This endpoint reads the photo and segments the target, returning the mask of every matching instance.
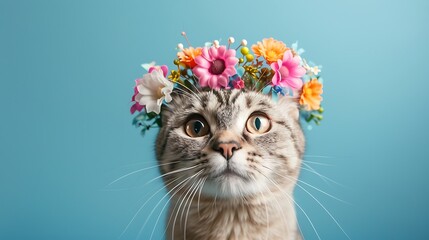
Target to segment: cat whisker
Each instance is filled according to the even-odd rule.
[[[333,220],[340,229],[347,237],[349,240],[350,238],[338,222],[333,216],[318,199],[314,197],[314,195],[309,192],[303,187],[298,183],[296,185],[312,197],[325,211]],[[327,193],[303,181],[293,177],[285,175],[284,176],[279,174],[271,169],[272,172],[277,175],[286,179],[290,179],[295,180],[308,186],[326,195],[344,203],[348,204],[350,204],[346,202]]]
[[[187,189],[187,190],[181,201],[181,203],[180,203],[176,213],[174,219],[172,227],[172,240],[174,240],[175,230],[176,223],[178,215],[181,209],[183,203],[186,198],[187,200],[187,197],[190,192],[192,188],[196,182],[192,183],[191,187]],[[201,171],[202,173],[202,170]]]
[[[176,201],[176,203],[174,207],[171,212],[173,212],[171,213],[175,212],[176,209],[179,202],[180,201]],[[172,219],[172,214],[171,214],[167,223],[166,226],[169,226]],[[163,236],[161,237],[165,236],[165,235],[167,231],[167,227],[164,231]],[[205,176],[204,181],[204,183],[206,179],[207,179]],[[172,199],[171,197],[170,200]],[[203,171],[202,169],[201,171]]]
[[[177,93],[180,94],[184,95],[192,99],[195,98],[197,98],[197,100],[200,100],[199,96],[192,94],[182,89],[178,88],[177,89]]]
[[[283,175],[278,174],[275,170],[267,167],[268,166],[262,165],[264,167],[268,169],[280,177],[287,179],[291,179],[298,182],[302,183],[316,190],[317,191],[322,193],[329,197],[330,197],[336,200],[346,204],[351,205],[351,204],[345,201],[330,194],[308,183],[304,181],[297,178],[291,176]]]
[[[150,238],[151,240],[152,238],[157,225],[164,210],[170,201],[175,195],[176,194],[186,185],[184,184],[182,184],[182,186],[174,192],[166,202],[163,207],[159,213],[155,223],[155,225],[152,230]],[[144,229],[144,226],[141,228]],[[167,192],[166,197],[168,194]]]
[[[350,238],[338,222],[333,216],[318,199],[313,196],[315,195],[312,194],[298,183],[297,182],[297,186],[300,188],[312,197],[325,211],[333,220],[340,229],[347,237],[349,240]],[[326,193],[302,181],[292,177],[288,176],[283,176],[276,173],[274,173],[282,177],[291,179],[296,180],[297,180],[300,182],[304,183],[309,186],[337,200],[347,203],[347,202],[344,201],[334,197],[333,196]]]
[[[182,172],[184,171],[191,170],[195,168],[200,166],[200,164],[199,164],[189,167],[182,168],[166,173],[156,177],[147,182],[146,184],[148,184],[156,180],[169,175]]]
[[[304,157],[313,158],[323,158],[328,159],[335,158],[330,156],[315,155],[304,155]]]
[[[138,239],[142,232],[142,231],[148,222],[148,221],[156,209],[166,197],[170,195],[170,193],[174,191],[176,188],[180,187],[180,189],[179,190],[186,186],[186,182],[187,182],[194,177],[199,176],[197,175],[201,174],[202,170],[200,170],[200,171],[186,178],[179,183],[170,190],[162,197],[149,214],[146,220],[140,230],[137,237]]]
[[[193,86],[195,90],[196,90],[199,95],[200,93],[201,95],[202,91],[200,91],[200,89],[194,85]],[[197,76],[196,78],[193,74],[192,78],[193,78],[195,82],[198,81]]]
[[[212,206],[213,208],[217,208],[216,202],[217,204],[216,200],[217,201],[218,194],[217,190],[216,192],[213,204]]]
[[[308,167],[309,168],[301,167],[301,169],[302,169],[310,172],[320,177],[325,183],[330,184],[326,181],[329,181],[333,183],[342,187],[346,188],[347,187],[340,183],[330,178],[323,175],[318,172],[313,168],[307,164],[303,162],[301,163]]]
[[[185,216],[184,233],[184,239],[186,240],[187,221],[188,219],[190,208],[193,200],[200,187],[201,183],[203,180],[204,179],[200,179],[195,188],[194,193],[192,193],[192,197],[190,199],[188,207],[186,216]]]
[[[314,186],[308,183],[298,179],[294,178],[291,178],[296,180],[297,180],[297,181],[314,189],[317,191],[322,193],[336,200],[349,205],[353,205],[352,204],[348,202],[334,196]]]
[[[201,193],[205,183],[208,177],[205,177],[200,188],[198,196],[197,205],[198,216],[201,217],[200,214],[200,203]]]
[[[269,238],[269,216],[268,212],[267,201],[265,196],[263,192],[261,191],[260,190],[261,195],[264,200],[264,205],[266,213],[266,240],[270,239]]]
[[[140,169],[134,171],[124,175],[118,178],[107,185],[106,187],[110,186],[115,183],[127,177],[140,172],[148,170],[162,166],[168,165],[180,162],[181,161],[178,161],[174,162],[167,163],[161,164],[159,164],[152,166]]]
[[[331,178],[326,177],[319,173],[313,168],[310,165],[306,164],[303,160],[302,165],[307,166],[310,168],[306,168],[302,166],[301,167],[302,170],[305,170],[316,175],[322,179],[322,181],[329,185],[331,184],[327,181],[329,181],[333,183],[337,184],[337,182],[333,180],[329,179]],[[339,183],[338,185],[340,185]]]
[[[331,167],[335,166],[335,165],[323,163],[311,161],[305,160],[302,161],[308,163],[310,163],[311,164],[323,166],[327,166]]]
[[[341,226],[338,222],[333,216],[320,201],[316,198],[309,192],[303,187],[299,184],[297,182],[297,186],[299,187],[313,198],[325,211],[331,218],[341,230],[346,236],[349,240],[351,240],[351,238],[349,236]]]
[[[166,184],[161,188],[159,189],[147,199],[134,215],[123,231],[119,237],[119,239],[122,238],[122,237],[128,229],[132,223],[141,211],[152,198],[158,193],[172,184],[180,178],[181,177],[178,177],[176,178],[170,182]]]
[[[271,195],[275,197],[272,198],[274,199],[277,205],[279,210],[281,211],[281,214],[283,218],[284,223],[286,226],[287,232],[291,232],[289,228],[288,222],[286,217],[285,217],[283,209],[275,196],[273,195],[275,194],[269,189],[270,188],[266,186],[264,187],[268,190],[267,192],[271,194]],[[300,229],[299,225],[298,223],[298,228]]]
[[[189,91],[190,92],[187,92],[184,90],[180,88],[176,88],[177,90],[181,90],[182,92],[187,93],[191,96],[192,96],[196,97],[200,102],[201,100],[201,98],[193,91],[183,84],[179,82],[176,82],[180,85]]]
[[[283,209],[280,204],[276,197],[275,198],[274,194],[269,187],[265,186],[265,187],[272,196],[274,196],[273,198],[277,204],[277,205],[279,208],[285,224],[288,232],[291,232],[290,226],[289,226],[287,218],[285,217]],[[298,222],[296,218],[297,226],[300,232],[301,234],[302,232],[302,230],[299,223]],[[260,164],[264,167],[265,167],[271,171],[273,171],[273,170],[267,167],[262,164]],[[256,169],[255,170],[260,173],[260,171]],[[303,239],[304,240],[304,237],[302,237]]]
[[[183,218],[185,211],[186,207],[188,204],[189,200],[190,200],[192,195],[194,191],[198,186],[201,179],[195,182],[194,183],[190,189],[190,191],[188,197],[186,199],[182,209],[181,214],[179,219],[180,219],[182,222]]]
[[[266,175],[259,171],[259,173],[269,180],[276,188],[278,188],[281,193],[285,194],[286,197],[294,202],[294,203],[303,213],[309,222],[314,231],[317,236],[319,240],[321,240],[320,236],[313,223],[307,214],[301,206],[288,194],[282,190],[280,186],[278,186],[278,185],[275,181],[268,177]]]
[[[161,211],[158,216],[154,227],[151,234],[150,239],[152,239],[154,232],[159,221],[162,213],[163,213],[166,207],[173,197],[184,187],[186,183],[182,185],[182,187],[177,190],[172,194],[171,195],[167,202],[164,205]],[[201,172],[204,170],[200,170],[199,172],[200,174],[197,173],[195,176],[196,177],[201,174]],[[188,179],[190,180],[192,178],[194,178],[192,177],[190,178]]]
[[[176,209],[179,202],[180,201],[176,201],[175,205],[171,212],[172,213],[173,213],[174,213]],[[168,222],[166,226],[170,226],[170,223],[172,219],[173,215],[173,214],[171,214],[169,217],[169,218]],[[163,236],[166,234],[167,230],[167,227],[164,231]]]

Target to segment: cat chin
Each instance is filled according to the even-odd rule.
[[[204,185],[202,192],[206,197],[220,198],[233,199],[240,198],[244,196],[249,196],[258,194],[262,194],[262,190],[267,189],[266,183],[262,180],[260,181],[251,180],[247,180],[237,175],[231,174],[227,174],[213,179],[208,179]]]

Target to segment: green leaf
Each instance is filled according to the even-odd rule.
[[[147,114],[147,120],[151,120],[157,117],[159,115],[153,112],[151,112]]]
[[[156,122],[157,126],[161,128],[162,126],[162,121],[161,117],[157,119]]]
[[[138,127],[144,124],[144,122],[146,119],[147,118],[146,113],[142,112],[140,113],[136,116],[134,117],[132,121],[132,125],[136,126],[137,127]]]
[[[144,136],[146,132],[146,128],[143,128],[141,131],[141,135]]]

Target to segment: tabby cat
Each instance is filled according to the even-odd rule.
[[[275,239],[290,240],[301,239],[294,207],[293,192],[299,173],[305,145],[304,135],[299,122],[299,113],[297,99],[286,96],[273,100],[269,95],[247,90],[211,90],[192,93],[175,91],[172,102],[164,106],[162,112],[162,125],[157,139],[156,152],[164,182],[171,197],[171,202],[167,222],[167,239],[212,240],[236,239],[243,240]]]

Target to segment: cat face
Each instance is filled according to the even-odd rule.
[[[230,198],[234,198],[264,193],[286,183],[293,187],[297,177],[304,148],[304,137],[299,123],[297,104],[289,97],[283,97],[275,102],[268,96],[260,93],[235,90],[212,91],[193,93],[176,92],[171,103],[162,110],[163,125],[158,135],[156,151],[161,172],[169,189],[201,188],[201,192],[207,196]]]

